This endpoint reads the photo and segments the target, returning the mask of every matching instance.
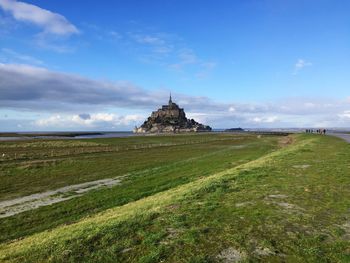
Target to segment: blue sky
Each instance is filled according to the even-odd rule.
[[[127,130],[142,123],[151,111],[166,102],[170,90],[174,95],[175,101],[185,108],[188,116],[217,128],[234,127],[349,127],[350,121],[350,28],[350,1],[303,0],[237,1],[177,1],[173,0],[151,1],[28,1],[0,0],[0,122],[2,131],[27,130]]]

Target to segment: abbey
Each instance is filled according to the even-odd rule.
[[[211,131],[211,127],[206,125],[201,124],[192,119],[187,119],[183,108],[181,108],[175,103],[172,100],[171,93],[170,95],[168,105],[164,105],[159,109],[157,111],[153,111],[150,117],[139,127],[135,127],[134,133],[165,133],[188,132]]]

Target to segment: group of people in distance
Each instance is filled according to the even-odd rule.
[[[311,129],[306,129],[306,133],[311,133],[324,134],[325,136],[326,132],[326,129],[319,129],[315,130]]]

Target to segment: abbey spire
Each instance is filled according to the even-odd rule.
[[[168,101],[169,106],[172,105],[173,101],[172,103],[172,98],[171,93],[170,91],[169,103]]]

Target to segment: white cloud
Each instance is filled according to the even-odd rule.
[[[347,111],[344,111],[338,115],[341,119],[346,119],[350,120],[350,110],[345,110]]]
[[[300,69],[304,68],[306,66],[310,66],[313,64],[310,62],[308,62],[302,59],[298,59],[297,63],[295,64],[295,68]]]
[[[312,63],[307,61],[303,59],[298,59],[294,66],[294,70],[293,74],[296,75],[299,71],[308,66],[312,66]]]
[[[202,58],[192,49],[188,47],[181,38],[175,35],[163,33],[151,33],[147,34],[143,33],[137,33],[129,32],[128,36],[133,42],[138,44],[137,49],[135,47],[136,53],[142,53],[139,58],[143,62],[154,64],[155,63],[162,66],[166,66],[166,68],[173,70],[179,73],[184,73],[188,72],[194,76],[201,79],[208,77],[213,69],[217,66],[216,62],[206,60]]]
[[[181,70],[185,67],[183,66],[196,64],[200,61],[199,60],[193,50],[186,48],[187,49],[182,49],[178,51],[177,58],[178,58],[178,62],[169,65],[170,69]]]
[[[120,33],[113,30],[109,30],[108,32],[107,30],[107,34],[110,38],[111,37],[116,40],[121,39],[122,37]]]
[[[179,72],[182,72],[186,67],[190,66],[195,67],[197,72],[195,74],[196,77],[200,79],[204,79],[204,78],[208,77],[211,72],[217,65],[217,63],[200,59],[193,50],[188,48],[184,48],[179,50],[177,56],[177,62],[175,63],[170,64],[168,67]]]
[[[180,59],[180,63],[185,65],[186,64],[194,64],[198,62],[198,59],[193,50],[189,49],[181,49],[178,55]]]
[[[152,33],[128,32],[123,39],[126,45],[131,49],[134,56],[140,61],[144,63],[150,64],[154,64],[162,66],[166,64],[166,60],[170,59],[176,49],[176,41],[173,36],[163,33]]]
[[[81,22],[80,24],[82,28],[82,31],[87,32],[85,33],[89,35],[89,37],[94,38],[94,39],[99,41],[103,41],[110,44],[116,44],[116,43],[120,44],[122,39],[126,40],[125,39],[125,37],[123,33],[114,29],[113,24],[112,27],[101,27],[96,25],[96,24],[84,22]]]
[[[133,114],[135,115],[128,115],[120,116],[113,113],[99,113],[89,114],[83,113],[85,114],[64,115],[66,114],[55,114],[50,116],[46,118],[39,119],[34,122],[34,125],[40,128],[83,128],[87,128],[91,129],[96,128],[98,129],[103,128],[112,128],[130,126],[138,124],[144,119],[144,116]]]
[[[63,16],[59,14],[50,11],[31,4],[14,0],[0,0],[0,7],[5,11],[10,13],[16,20],[31,23],[43,28],[43,32],[62,36],[66,36],[79,33],[79,30],[72,24]]]
[[[236,111],[235,107],[231,106],[230,106],[228,110],[230,112],[235,112]]]
[[[315,103],[310,102],[306,102],[305,104],[304,102],[304,106],[307,108],[313,108],[317,106],[318,105],[313,104]]]
[[[254,117],[250,120],[253,122],[258,123],[274,123],[278,121],[278,117],[276,116],[265,116],[263,117]]]
[[[135,34],[137,35],[133,35],[134,38],[137,42],[145,44],[156,45],[164,45],[165,43],[165,41],[159,37],[148,35],[141,35]]]
[[[190,119],[193,119],[200,123],[204,123],[204,124],[208,123],[208,121],[212,115],[211,113],[199,112],[188,112],[186,117]]]
[[[60,115],[53,115],[48,118],[44,119],[39,119],[35,121],[36,125],[38,126],[45,127],[60,124],[63,120]]]
[[[35,36],[34,40],[34,44],[40,48],[40,49],[44,49],[52,51],[59,53],[70,53],[74,52],[76,48],[72,46],[66,44],[66,40],[63,38],[52,37],[52,35],[44,34],[39,34]]]
[[[200,63],[201,70],[200,68],[200,70],[196,75],[197,78],[203,79],[209,76],[211,72],[216,66],[217,64],[214,62],[202,62],[204,63]]]

